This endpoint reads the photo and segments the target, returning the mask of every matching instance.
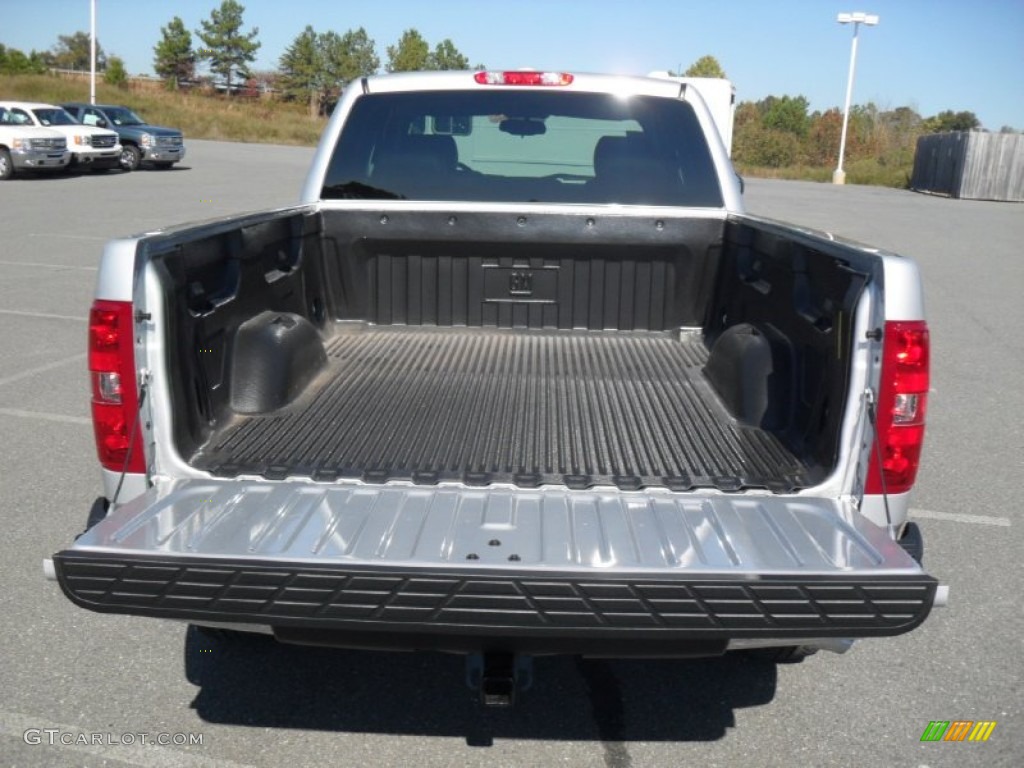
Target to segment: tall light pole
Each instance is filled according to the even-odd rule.
[[[96,0],[91,0],[90,5],[90,104],[96,104]]]
[[[843,166],[848,123],[854,78],[858,38],[859,25],[873,26],[878,24],[880,17],[860,12],[838,14],[837,21],[841,24],[853,23],[854,27],[846,94],[837,167],[833,174],[833,184],[844,184],[846,175]]]

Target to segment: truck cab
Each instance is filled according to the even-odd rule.
[[[48,103],[13,102],[0,102],[0,107],[7,111],[12,124],[51,129],[63,135],[71,152],[71,159],[67,166],[93,170],[110,170],[119,167],[121,148],[117,133],[98,127],[85,127],[63,108]]]
[[[57,171],[66,168],[70,158],[66,138],[57,131],[41,128],[22,122],[6,107],[0,106],[0,181],[10,179],[17,173],[25,171]]]
[[[111,129],[117,133],[122,147],[120,158],[120,166],[127,171],[137,170],[142,164],[149,164],[156,168],[168,168],[185,158],[185,151],[182,132],[176,129],[152,125],[126,106],[102,104],[93,105],[79,102],[73,102],[60,105],[84,125]]]

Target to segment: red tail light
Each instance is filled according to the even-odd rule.
[[[929,335],[925,321],[892,321],[885,324],[881,379],[877,410],[876,439],[880,447],[873,450],[865,491],[869,494],[887,493],[892,494],[908,491],[914,484],[918,469],[924,434],[927,397],[930,382],[929,365]]]
[[[138,411],[138,396],[136,386],[133,331],[133,309],[131,303],[99,300],[91,307],[89,327],[89,368],[92,385],[92,413],[98,457],[102,465],[109,470],[143,473],[145,468],[141,436],[137,434],[132,438]]]
[[[474,74],[475,83],[486,85],[546,86],[561,86],[570,85],[574,79],[574,75],[567,73],[527,71],[481,71]]]

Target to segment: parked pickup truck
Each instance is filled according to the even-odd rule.
[[[127,171],[134,171],[144,163],[150,163],[157,168],[167,169],[184,158],[185,152],[182,132],[177,129],[151,125],[127,107],[112,105],[93,105],[84,103],[73,102],[60,105],[84,125],[113,129],[118,135],[121,145],[120,166]]]
[[[53,130],[65,136],[67,145],[71,152],[71,159],[67,166],[93,170],[110,170],[118,167],[121,149],[116,132],[97,127],[84,127],[62,108],[54,105],[28,102],[0,102],[0,107],[6,110],[11,124],[16,125],[34,126]]]
[[[40,128],[25,124],[15,118],[6,107],[0,105],[0,180],[7,180],[13,177],[16,172],[29,171],[47,171],[60,170],[66,167],[70,157],[65,136],[56,131]]]
[[[780,659],[914,630],[947,593],[921,566],[921,533],[906,517],[921,452],[928,387],[929,342],[918,270],[912,260],[744,213],[739,182],[697,87],[661,79],[520,71],[386,75],[348,86],[320,142],[298,206],[113,240],[103,254],[88,334],[93,416],[106,493],[93,507],[87,531],[44,565],[72,601],[89,610],[182,620],[211,628],[269,632],[288,644],[463,652],[486,702],[508,704],[533,654],[711,657],[733,649],[768,649]]]

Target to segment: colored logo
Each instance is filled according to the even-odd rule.
[[[965,741],[972,741],[979,742],[988,741],[996,725],[996,721],[931,721],[925,729],[920,739],[921,742],[952,741],[960,742]]]

